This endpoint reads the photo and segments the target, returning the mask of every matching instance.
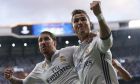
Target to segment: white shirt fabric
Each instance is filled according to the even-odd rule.
[[[34,69],[23,81],[24,84],[79,84],[78,76],[75,70],[73,62],[73,54],[75,50],[76,47],[74,46],[70,47],[60,49],[62,50],[57,50],[53,56],[52,57],[51,62],[50,62],[46,60],[47,62],[47,64],[44,68],[43,66],[45,65],[45,61],[38,63]]]
[[[110,46],[111,48],[113,42],[112,35],[110,35],[110,37],[108,39],[104,40],[100,39],[99,35],[95,36],[97,37],[94,37],[90,43],[84,42],[80,44],[78,48],[74,54],[74,64],[78,73],[80,81],[80,84],[119,84],[117,78],[117,74],[116,74],[112,65],[112,55],[110,50]]]

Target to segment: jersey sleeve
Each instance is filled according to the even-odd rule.
[[[66,55],[67,56],[69,61],[70,61],[73,66],[75,61],[75,56],[74,56],[76,49],[77,51],[78,46],[70,46],[68,47],[62,48],[60,51],[61,53]]]
[[[41,63],[37,63],[39,64],[36,64],[35,68],[31,71],[29,75],[24,79],[23,80],[23,84],[34,84],[35,82],[36,81],[32,80],[32,76],[33,78],[35,74],[34,73],[35,71],[36,73],[39,66]]]
[[[113,43],[112,33],[108,38],[104,40],[99,37],[97,40],[97,46],[99,50],[103,53],[107,52],[107,51],[112,47]]]

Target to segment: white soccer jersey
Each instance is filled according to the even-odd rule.
[[[24,79],[23,83],[26,84],[79,84],[78,75],[75,70],[73,62],[73,57],[74,49],[77,48],[73,46],[73,47],[62,48],[61,50],[57,50],[53,56],[52,57],[51,62],[47,62],[48,65],[45,67],[44,68],[45,62],[45,61],[38,63],[32,72]]]
[[[118,84],[117,76],[112,65],[112,55],[110,51],[110,49],[109,49],[112,44],[112,36],[111,34],[109,38],[105,40],[101,40],[99,36],[97,34],[97,36],[93,38],[92,42],[88,43],[84,42],[80,44],[78,49],[76,51],[74,55],[74,64],[78,73],[80,81],[81,84]]]

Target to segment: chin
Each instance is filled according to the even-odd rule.
[[[43,50],[42,51],[41,49],[41,53],[44,54],[47,52]]]
[[[81,30],[80,35],[84,35],[89,34],[85,31],[82,31]]]

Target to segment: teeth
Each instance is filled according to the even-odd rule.
[[[45,44],[43,44],[42,43],[41,48],[45,48]]]
[[[80,27],[80,25],[77,26]]]
[[[78,25],[78,27],[82,27],[82,25]]]

